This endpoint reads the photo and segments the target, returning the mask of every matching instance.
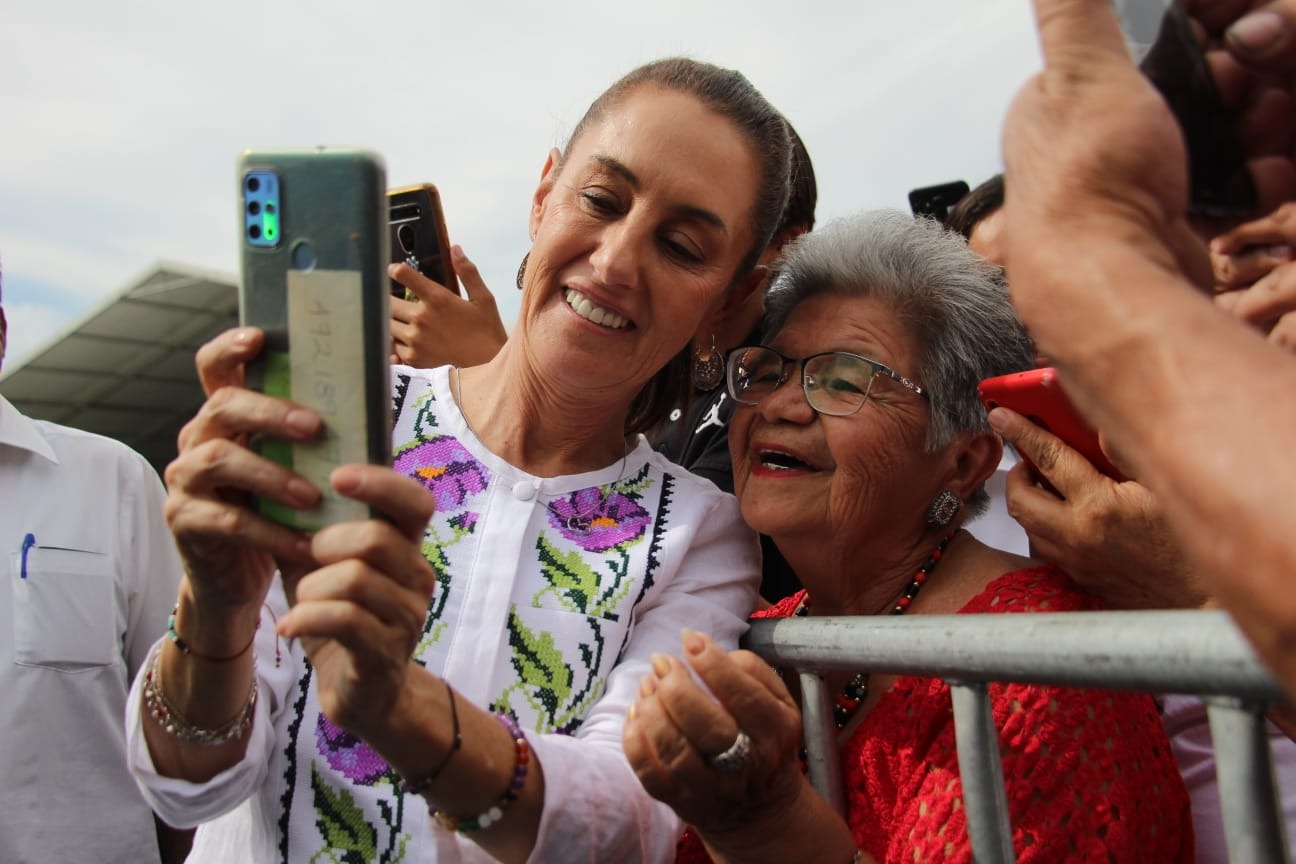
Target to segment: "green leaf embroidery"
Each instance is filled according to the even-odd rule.
[[[435,413],[435,391],[429,387],[419,395],[416,401],[416,412],[414,426],[414,433],[417,440],[409,446],[415,446],[427,440],[439,426]]]
[[[650,475],[650,465],[646,462],[642,469],[635,475],[621,482],[617,487],[620,492],[635,500],[640,500],[644,492],[652,486],[655,481]]]
[[[388,802],[380,798],[376,802],[385,823],[389,829],[388,834],[388,844],[379,860],[380,864],[398,864],[404,860],[410,835],[401,833],[405,795],[399,793],[395,795],[396,808],[394,816],[391,807]]]
[[[627,578],[630,565],[629,556],[624,548],[620,548],[617,559],[611,559],[605,562],[611,576],[610,583],[605,591],[599,596],[599,601],[590,608],[588,614],[594,617],[599,617],[614,621],[619,620],[619,614],[615,611],[620,602],[626,597],[635,580]],[[641,538],[633,542],[641,542]]]
[[[314,805],[317,816],[316,823],[327,846],[311,858],[313,862],[322,855],[347,864],[363,864],[377,860],[377,830],[366,821],[362,810],[348,791],[331,787],[320,775],[316,765],[311,765],[311,784],[314,795]],[[339,858],[337,852],[343,853]]]
[[[560,706],[570,697],[573,680],[573,670],[565,663],[550,634],[546,632],[534,633],[519,619],[515,606],[511,609],[508,623],[509,643],[512,650],[512,664],[519,677],[519,683],[508,688],[499,700],[506,706],[509,692],[524,687],[523,694],[539,713],[543,712],[545,725],[536,731],[547,732],[554,728],[556,714]]]
[[[595,571],[587,564],[578,551],[563,552],[551,543],[542,531],[537,542],[542,574],[549,584],[534,596],[532,606],[540,608],[540,597],[550,592],[566,607],[572,611],[587,615],[589,603],[599,588],[600,579]]]

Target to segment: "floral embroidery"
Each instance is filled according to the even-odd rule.
[[[521,529],[538,557],[521,561],[503,636],[508,667],[481,670],[491,678],[491,709],[505,711],[538,733],[577,733],[591,707],[606,694],[606,675],[624,650],[633,628],[634,610],[654,583],[670,479],[646,463],[612,486],[585,488],[537,505]],[[371,747],[327,719],[309,694],[309,664],[301,658],[308,671],[293,710],[294,749],[290,755],[289,786],[279,801],[285,809],[280,848],[285,860],[305,854],[312,864],[375,864],[417,857],[429,831],[420,800],[398,793],[399,777]],[[419,644],[412,654],[416,662],[438,668],[456,609],[486,537],[478,531],[492,515],[490,493],[497,478],[463,444],[440,428],[437,401],[429,381],[416,377],[396,384],[398,440],[394,469],[421,482],[436,498],[436,510],[423,535],[422,551],[435,570],[438,582]],[[410,827],[403,826],[404,804],[412,806]],[[287,810],[293,810],[295,830],[289,831]]]
[[[602,501],[603,491],[598,487],[589,487],[569,494],[550,503],[548,507],[550,524],[564,537],[589,552],[600,553],[631,542],[641,537],[650,520],[649,514],[632,497],[618,492]]]
[[[474,530],[479,517],[477,513],[466,511],[453,515],[448,521],[451,527],[457,532],[466,533],[470,533]]]
[[[537,718],[536,732],[570,734],[578,729],[588,707],[602,694],[604,681],[600,676],[586,676],[586,684],[579,692],[573,693],[575,679],[574,668],[566,662],[551,633],[529,629],[513,607],[510,611],[507,627],[509,645],[512,651],[511,663],[518,677],[491,705],[492,711],[503,711],[515,716],[519,713],[511,701],[514,694],[519,695]],[[584,665],[589,668],[594,654],[602,656],[603,638],[597,620],[590,621],[597,648],[580,643],[580,654]]]
[[[488,485],[489,473],[453,436],[439,436],[399,453],[392,466],[395,470],[421,481],[435,495],[438,513],[451,513],[463,507],[465,500],[471,495],[483,492]]]
[[[316,723],[316,739],[318,752],[323,755],[332,769],[358,785],[371,786],[384,777],[394,781],[394,774],[388,764],[366,743],[354,735],[337,726],[321,712]]]
[[[326,861],[341,864],[393,864],[404,860],[411,835],[402,831],[404,795],[396,792],[390,800],[377,799],[378,808],[386,828],[387,843],[379,852],[379,831],[366,817],[365,808],[348,789],[333,787],[313,763],[310,778],[315,814],[315,823],[325,844],[311,856],[310,862]]]
[[[438,585],[429,608],[423,634],[415,653],[420,653],[435,644],[446,631],[440,622],[450,595],[452,569],[447,549],[475,531],[480,514],[464,508],[471,497],[485,491],[489,485],[490,473],[457,439],[444,435],[437,435],[399,449],[393,464],[395,470],[422,482],[436,497],[436,511],[426,530],[423,546],[423,554],[437,575]],[[436,400],[420,398],[420,415]],[[428,415],[429,428],[435,425],[435,415]],[[445,527],[449,527],[449,536],[445,536]]]
[[[316,821],[325,842],[325,848],[312,857],[312,862],[323,856],[328,860],[357,864],[374,861],[377,857],[377,831],[366,819],[362,808],[347,790],[332,788],[312,764],[311,773],[311,783],[317,817]]]

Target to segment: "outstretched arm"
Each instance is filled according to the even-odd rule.
[[[1046,68],[1022,89],[1006,124],[1008,280],[1023,320],[1055,363],[1078,406],[1111,440],[1161,502],[1168,522],[1208,587],[1234,615],[1290,692],[1296,692],[1296,595],[1290,588],[1296,560],[1289,527],[1296,523],[1295,470],[1288,431],[1296,425],[1296,361],[1243,324],[1219,314],[1203,291],[1211,285],[1209,262],[1187,219],[1187,171],[1182,138],[1164,102],[1134,68],[1107,0],[1034,0]],[[1239,127],[1246,135],[1263,207],[1272,207],[1289,196],[1295,176],[1290,151],[1292,123],[1290,83],[1277,89],[1239,63],[1239,24],[1224,38],[1234,55],[1214,57],[1226,95],[1245,107]],[[1200,0],[1192,4],[1209,33],[1222,33],[1246,11],[1244,3]],[[1268,21],[1290,30],[1296,3],[1285,0],[1267,7],[1282,13]],[[1260,58],[1272,69],[1291,69],[1296,58],[1282,52]]]

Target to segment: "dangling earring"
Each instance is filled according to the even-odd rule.
[[[519,291],[523,290],[523,281],[526,269],[529,259],[529,252],[524,255],[517,271],[516,278],[516,286]]]
[[[724,375],[724,364],[713,333],[711,337],[710,347],[705,356],[701,348],[695,346],[692,376],[694,387],[701,391],[708,391],[714,389],[722,382]]]
[[[962,501],[953,493],[948,490],[943,490],[936,495],[929,508],[926,515],[927,524],[934,528],[946,528],[962,508]]]

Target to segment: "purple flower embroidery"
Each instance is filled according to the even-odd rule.
[[[642,536],[650,521],[650,516],[635,500],[621,493],[613,494],[600,504],[603,492],[597,487],[589,487],[555,500],[548,506],[550,524],[566,538],[587,551],[600,553],[635,540]]]
[[[457,440],[449,436],[439,436],[402,453],[394,460],[393,469],[421,481],[436,497],[438,513],[452,512],[461,507],[468,496],[485,490],[488,480],[488,472]]]
[[[390,766],[367,744],[354,735],[340,728],[321,713],[318,718],[316,732],[317,749],[326,759],[330,767],[355,783],[364,786],[372,786],[380,779],[391,774]]]
[[[467,533],[471,533],[475,528],[479,514],[469,511],[462,511],[449,519],[449,524],[456,530]]]

